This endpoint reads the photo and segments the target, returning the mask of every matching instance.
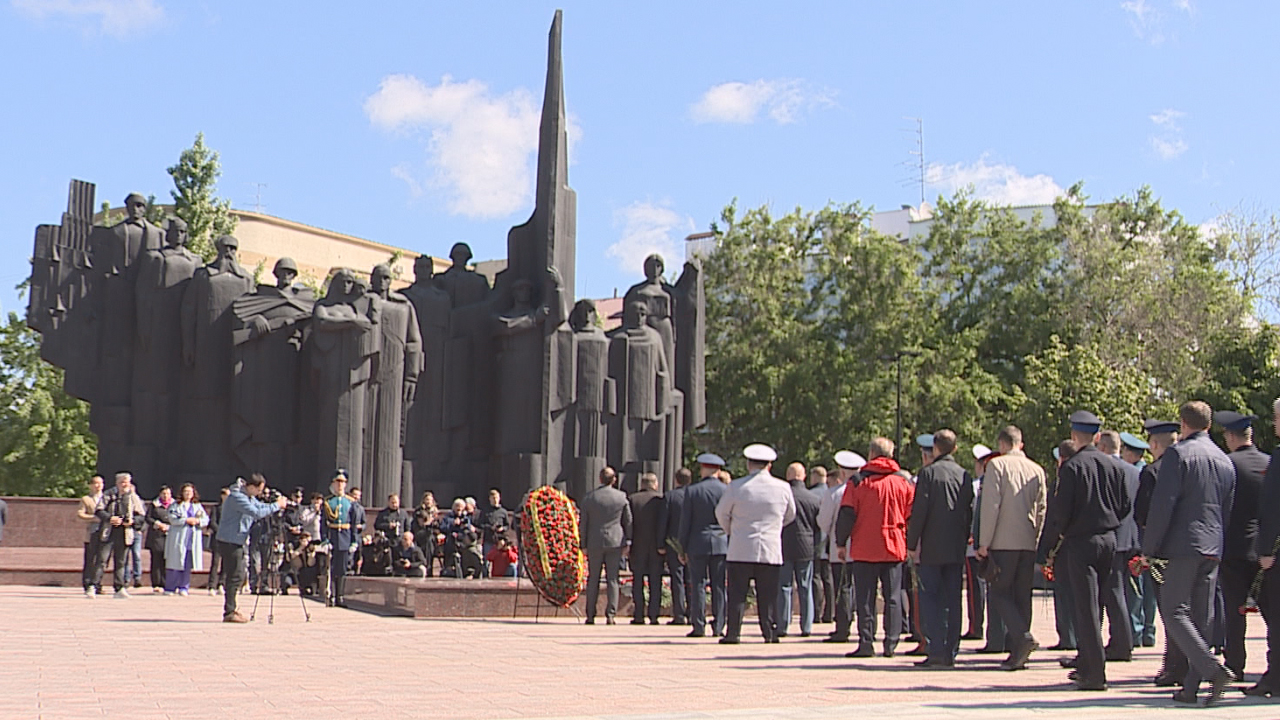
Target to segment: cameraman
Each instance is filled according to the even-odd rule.
[[[405,577],[425,578],[427,574],[427,559],[421,548],[415,544],[413,533],[407,531],[400,536],[400,541],[394,549],[393,575]]]
[[[496,546],[498,538],[504,535],[511,523],[510,511],[502,506],[500,491],[496,488],[491,488],[488,493],[488,505],[482,509],[478,511],[476,524],[482,533],[482,557],[487,557],[491,550]],[[486,577],[489,573],[488,568],[482,564],[482,572]]]
[[[283,497],[278,497],[272,505],[256,499],[265,490],[266,478],[259,473],[254,473],[249,479],[232,487],[221,507],[221,519],[216,537],[217,549],[226,573],[223,622],[244,623],[249,620],[237,612],[236,596],[245,580],[245,547],[251,526],[255,521],[269,516],[284,509],[288,501]]]

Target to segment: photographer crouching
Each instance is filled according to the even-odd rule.
[[[253,522],[283,510],[289,501],[283,496],[276,498],[275,503],[266,503],[257,499],[263,492],[266,486],[266,477],[256,472],[248,480],[233,486],[221,505],[221,519],[216,536],[218,553],[226,573],[223,622],[234,623],[245,623],[249,620],[237,611],[236,597],[245,580],[246,568],[246,545]]]

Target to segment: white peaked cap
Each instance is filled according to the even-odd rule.
[[[846,450],[843,450],[836,453],[834,457],[835,461],[839,467],[850,469],[858,469],[866,465],[867,461],[858,453]]]
[[[758,462],[774,462],[777,458],[777,454],[775,450],[769,446],[764,444],[756,443],[745,447],[743,451],[743,455],[746,459]]]

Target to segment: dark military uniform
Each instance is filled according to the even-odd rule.
[[[1274,565],[1265,572],[1258,604],[1267,625],[1267,669],[1256,685],[1244,692],[1253,695],[1280,694],[1280,565]],[[1258,503],[1258,530],[1254,548],[1257,557],[1275,557],[1280,546],[1280,447],[1273,452],[1264,477]]]
[[[1267,471],[1270,457],[1249,443],[1230,453],[1228,457],[1236,468],[1237,477],[1234,501],[1225,532],[1225,544],[1219,580],[1225,607],[1224,617],[1225,625],[1224,664],[1238,677],[1243,677],[1246,662],[1245,639],[1246,615],[1239,610],[1246,604],[1251,585],[1259,569],[1255,544],[1258,532],[1259,499],[1264,475]]]
[[[1115,530],[1132,508],[1125,486],[1125,473],[1119,462],[1090,445],[1085,447],[1061,466],[1055,492],[1049,502],[1039,550],[1040,556],[1044,556],[1061,541],[1057,562],[1067,574],[1067,589],[1072,597],[1075,630],[1078,644],[1077,682],[1080,689],[1106,689],[1106,678],[1100,614],[1100,595],[1111,573],[1116,544]]]

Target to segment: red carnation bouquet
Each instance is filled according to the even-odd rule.
[[[578,515],[575,505],[565,494],[550,486],[544,486],[529,492],[522,502],[521,525],[521,546],[528,576],[540,594],[552,604],[566,608],[572,605],[584,589],[586,573],[585,558],[579,544]]]

